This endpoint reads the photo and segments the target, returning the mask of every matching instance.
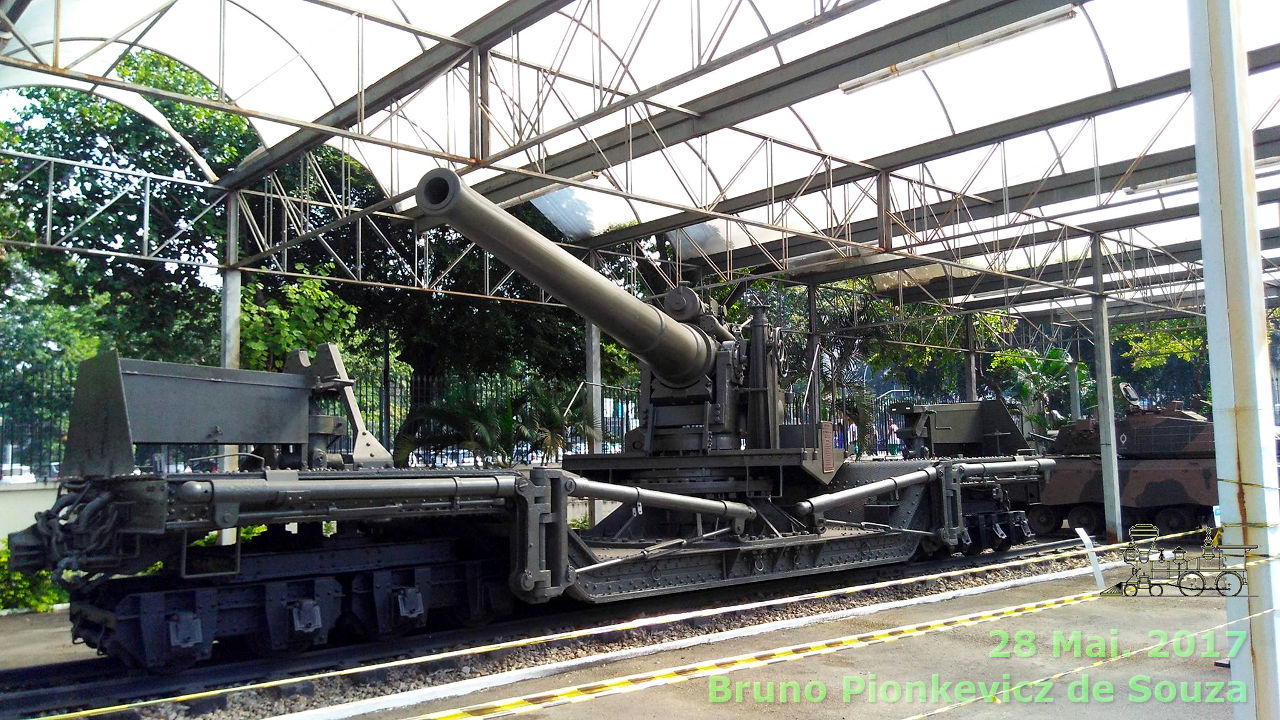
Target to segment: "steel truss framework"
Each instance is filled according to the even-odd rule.
[[[49,184],[39,247],[147,262],[180,263],[496,299],[555,303],[509,297],[510,270],[484,255],[485,271],[474,287],[443,283],[472,247],[444,258],[412,222],[411,193],[396,182],[396,164],[424,158],[471,174],[479,191],[509,207],[567,188],[618,198],[634,209],[637,222],[571,241],[574,251],[620,256],[651,271],[620,279],[657,296],[683,278],[709,290],[759,279],[845,291],[853,278],[866,278],[878,296],[927,310],[903,314],[885,325],[926,327],[963,314],[998,311],[1018,321],[1005,342],[1024,347],[1069,346],[1091,333],[1093,296],[1104,293],[1114,322],[1201,315],[1203,288],[1198,237],[1157,244],[1147,229],[1197,216],[1193,190],[1171,185],[1195,173],[1193,147],[1152,151],[1174,120],[1190,112],[1188,72],[1169,74],[1107,91],[860,161],[825,152],[795,106],[856,78],[1059,9],[1062,0],[952,0],[788,61],[781,46],[875,4],[875,0],[817,0],[808,17],[785,28],[765,28],[755,0],[732,0],[704,13],[703,0],[684,0],[693,18],[688,68],[644,85],[632,65],[641,50],[672,40],[651,23],[665,0],[647,0],[638,24],[622,35],[607,21],[609,0],[509,0],[464,28],[429,28],[328,0],[306,0],[313,7],[353,19],[357,34],[372,26],[402,34],[422,46],[421,54],[378,78],[363,77],[370,50],[357,42],[360,90],[316,117],[290,117],[222,97],[212,100],[142,86],[85,68],[101,57],[150,46],[148,33],[180,0],[168,0],[95,36],[59,37],[56,29],[68,3],[7,3],[3,23],[13,37],[0,53],[0,68],[79,87],[181,102],[246,117],[290,132],[222,177],[196,181],[76,163],[79,170],[129,177],[129,186],[93,213],[140,206],[137,242],[71,243],[78,229],[55,220],[54,167],[68,161],[5,151],[31,168],[19,182]],[[173,255],[173,238],[152,237],[147,220],[150,200],[168,183],[185,183],[209,191],[203,214],[237,206],[239,247],[213,248],[205,258]],[[1100,161],[1099,118],[1147,103],[1165,103],[1165,116],[1143,131],[1149,140],[1140,153],[1113,162]],[[316,153],[325,142],[368,166],[390,162],[385,201],[358,207],[346,182],[327,183]],[[684,88],[706,86],[716,73],[763,52],[775,60],[772,69],[682,100]],[[534,62],[520,52],[523,35],[552,20],[564,29],[552,63]],[[1033,180],[1009,182],[1007,160],[1037,136],[1052,148]],[[1255,140],[1259,160],[1280,157],[1279,96],[1257,121]],[[657,160],[678,180],[662,197],[642,193],[633,173],[640,163]],[[761,133],[751,121],[778,112],[792,113],[805,138]],[[242,50],[224,22],[228,9],[250,10],[249,0],[220,0],[219,58]],[[449,130],[433,133],[413,112],[421,102],[444,98]],[[1280,68],[1280,45],[1252,51],[1249,70],[1257,75]],[[23,13],[53,13],[53,37],[26,37]],[[305,247],[334,270],[295,269],[289,250]],[[967,181],[953,186],[936,180],[939,164],[967,164]],[[1280,188],[1263,187],[1264,217],[1280,208]],[[746,24],[756,32],[752,41],[725,42]],[[708,243],[699,229],[746,241]],[[1264,249],[1280,249],[1275,227],[1264,232]],[[659,242],[675,250],[674,259],[654,260]],[[1071,158],[1093,156],[1089,167],[1067,170]],[[965,348],[952,323],[945,346]],[[1273,285],[1280,271],[1268,258],[1264,276]],[[355,234],[355,243],[332,243],[338,231]],[[211,80],[222,87],[223,59]],[[687,172],[689,154],[697,159],[698,173]],[[801,176],[780,168],[809,167]]]

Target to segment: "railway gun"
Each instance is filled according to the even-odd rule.
[[[422,179],[416,199],[429,220],[450,225],[633,351],[640,365],[639,426],[626,433],[619,454],[568,454],[560,468],[423,470],[392,467],[391,455],[366,428],[340,355],[332,345],[291,355],[282,373],[269,373],[132,360],[107,352],[81,365],[58,498],[29,528],[10,536],[11,567],[25,571],[47,569],[71,591],[72,637],[136,667],[173,672],[210,657],[215,643],[239,644],[265,654],[289,653],[352,636],[377,639],[447,624],[477,622],[558,598],[597,603],[1006,548],[1033,536],[1022,511],[1012,508],[1006,488],[1017,482],[1039,482],[1051,472],[1054,461],[1022,455],[857,462],[833,447],[829,422],[784,423],[778,374],[783,344],[764,307],[753,308],[748,322],[730,325],[722,309],[683,284],[669,291],[660,308],[637,299],[470,189],[450,170],[433,170]],[[168,443],[228,447],[238,469],[176,474],[144,456],[147,448]],[[617,501],[619,507],[588,531],[570,528],[570,497]],[[250,540],[243,531],[261,525],[266,530]]]

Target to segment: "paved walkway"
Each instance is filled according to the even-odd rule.
[[[934,710],[1011,685],[1038,680],[1096,662],[1087,653],[1135,650],[1184,631],[1193,633],[1225,622],[1225,603],[1221,598],[1145,597],[1103,597],[877,644],[868,644],[761,667],[750,668],[536,710],[521,716],[561,720],[714,718],[904,718]],[[941,713],[940,717],[987,718],[1006,717],[1139,718],[1195,717],[1199,719],[1231,717],[1228,670],[1214,666],[1213,654],[1226,655],[1234,644],[1222,628],[1208,636],[1180,637],[1179,646],[1166,646],[1167,653],[1143,653],[1022,689],[1020,698],[1005,697],[1003,702],[981,701]],[[419,707],[374,715],[378,720],[409,717],[595,683],[638,673],[877,631],[1070,596],[1095,589],[1090,575],[916,606],[645,657],[493,689],[462,698],[439,700]],[[1107,574],[1112,583],[1124,578],[1123,568]]]

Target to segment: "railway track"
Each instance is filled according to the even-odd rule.
[[[1079,540],[1058,540],[995,553],[860,570],[761,584],[745,594],[741,587],[586,607],[561,603],[544,606],[545,611],[480,627],[444,630],[382,642],[340,646],[304,652],[281,658],[240,659],[226,653],[218,660],[169,677],[127,670],[111,658],[100,658],[0,671],[0,718],[27,718],[61,712],[90,710],[89,715],[106,716],[108,708],[116,708],[111,717],[138,716],[129,706],[150,700],[167,699],[185,704],[193,714],[224,707],[228,696],[239,689],[296,678],[305,679],[272,687],[270,691],[285,695],[308,691],[310,679],[340,674],[354,682],[376,682],[386,669],[360,670],[392,660],[441,654],[448,656],[419,666],[430,670],[462,666],[477,655],[465,649],[507,642],[516,648],[522,639],[620,624],[635,618],[705,610],[723,605],[762,602],[868,583],[919,578],[949,571],[984,568],[1018,559],[1050,558],[1080,545]],[[579,642],[585,638],[601,643],[616,640],[636,630],[610,629],[574,637]],[[711,616],[732,618],[749,614],[751,610],[736,610]],[[704,614],[684,621],[697,628],[708,616]]]

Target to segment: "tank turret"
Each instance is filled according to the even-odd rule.
[[[1116,423],[1116,452],[1119,457],[1138,459],[1212,458],[1214,454],[1213,422],[1203,415],[1186,409],[1181,401],[1172,401],[1154,409],[1145,409],[1140,406],[1138,393],[1127,383],[1120,383],[1120,394],[1125,403],[1126,416]],[[1059,430],[1052,449],[1053,454],[1070,455],[1091,455],[1100,453],[1100,443],[1096,419],[1082,419]]]

